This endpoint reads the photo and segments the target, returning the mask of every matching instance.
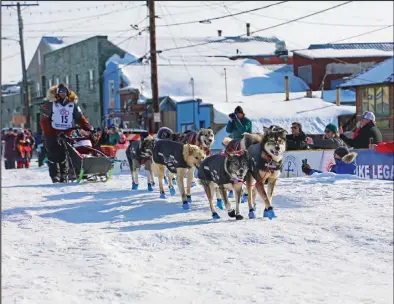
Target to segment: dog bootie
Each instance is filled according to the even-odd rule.
[[[176,177],[172,178],[172,181],[173,185],[177,185],[176,178],[174,178]]]
[[[187,202],[191,203],[192,201],[191,195],[187,195]]]
[[[239,214],[238,214],[235,216],[236,220],[242,220],[243,218],[243,216]]]
[[[241,203],[244,203],[248,201],[248,194],[246,193],[244,193],[241,200]]]
[[[272,219],[277,217],[274,212],[273,209],[273,208],[271,205],[269,208],[264,210],[264,214],[263,217],[266,217],[270,219],[271,221]]]
[[[192,188],[197,186],[196,182],[194,180],[191,184],[191,186]]]
[[[151,183],[148,183],[148,191],[153,191],[153,189]]]
[[[234,209],[232,210],[229,212],[228,211],[228,216],[232,218],[236,217],[236,214]]]
[[[165,185],[168,185],[168,181],[167,177],[164,177],[164,181]]]
[[[230,190],[228,193],[228,198],[234,198],[234,195],[233,190]]]
[[[183,204],[182,208],[184,209],[182,210],[189,210],[189,205],[187,201],[184,201]]]
[[[165,199],[166,199],[166,195],[163,191],[162,193],[161,191],[160,198]]]
[[[132,188],[130,189],[134,190],[138,190],[138,184],[133,183],[132,186]]]
[[[248,217],[249,215],[249,219],[255,219],[256,215],[255,217],[255,210],[254,209],[250,209],[249,212]]]
[[[219,209],[224,210],[223,203],[222,199],[217,199],[217,204],[216,204]]]
[[[170,195],[173,196],[174,196],[176,192],[174,187],[169,187]]]
[[[220,217],[216,212],[212,214],[212,218],[215,220],[220,219]]]
[[[154,187],[155,186],[155,182],[151,182],[151,186]]]

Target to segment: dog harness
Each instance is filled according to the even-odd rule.
[[[225,169],[226,163],[225,163],[227,155],[219,154],[212,155],[206,158],[202,161],[200,166],[198,169],[198,177],[200,180],[211,181],[219,185],[229,184],[233,182],[231,178]]]
[[[186,134],[185,133],[182,139],[182,142],[187,143],[194,145],[197,145],[198,133],[196,132],[190,132]],[[202,148],[207,156],[209,156],[211,153],[210,149],[207,147],[203,147],[201,144],[200,148]]]
[[[140,164],[144,164],[147,161],[152,159],[152,157],[142,157],[140,149],[140,145],[141,141],[131,141],[129,147],[126,149],[129,150],[129,151],[131,158],[137,160]]]
[[[263,182],[265,175],[269,172],[273,173],[273,172],[278,170],[281,171],[283,166],[282,162],[278,162],[274,161],[270,155],[264,151],[261,151],[261,144],[255,144],[250,146],[248,150],[249,154],[249,167],[251,171],[252,175],[257,182],[257,184]],[[260,179],[259,171],[264,169],[265,173],[264,177]],[[263,153],[265,157],[260,156]]]
[[[156,142],[155,147],[153,153],[153,158],[154,162],[158,164],[165,165],[171,173],[176,173],[176,168],[191,168],[187,164],[184,159],[183,150],[184,144],[168,140],[160,140]]]

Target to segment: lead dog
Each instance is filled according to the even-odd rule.
[[[155,145],[153,152],[154,169],[158,174],[159,179],[160,195],[161,198],[165,198],[165,193],[163,187],[163,180],[166,168],[171,172],[169,179],[169,186],[171,195],[175,194],[175,192],[171,193],[171,187],[173,190],[172,181],[172,174],[176,174],[178,188],[182,198],[183,206],[185,210],[189,209],[188,202],[184,185],[184,177],[185,173],[196,166],[198,166],[205,157],[205,152],[195,145],[185,144],[167,140],[160,140]]]
[[[263,216],[271,219],[276,217],[271,204],[274,190],[277,180],[281,173],[283,159],[286,148],[286,130],[278,126],[273,125],[268,128],[264,127],[264,135],[254,134],[245,134],[246,138],[249,136],[253,138],[253,140],[258,142],[249,146],[248,141],[245,142],[249,156],[249,171],[245,179],[246,181],[248,192],[253,194],[248,196],[249,218],[255,218],[255,210],[251,200],[255,201],[256,195],[256,191],[261,196],[264,201],[265,207]],[[268,181],[267,191],[266,192],[264,184],[267,179]],[[255,183],[252,192],[252,183],[255,182]]]
[[[230,155],[226,153],[221,153],[210,156],[203,160],[198,170],[198,177],[204,189],[208,199],[213,219],[218,219],[220,218],[212,202],[213,197],[213,193],[218,187],[221,195],[224,201],[225,206],[229,216],[233,218],[234,216],[238,220],[244,219],[239,210],[242,188],[242,183],[248,171],[248,152],[243,150],[243,153],[239,153],[234,155]],[[236,209],[234,210],[229,202],[226,189],[234,189],[236,201]]]
[[[153,186],[154,182],[152,171],[152,159],[153,151],[155,144],[155,139],[151,136],[146,136],[143,140],[135,141],[131,141],[130,144],[126,150],[126,154],[127,158],[130,168],[132,179],[132,190],[138,190],[138,176],[141,165],[144,165],[147,173],[148,185],[148,191],[153,191],[152,184]]]

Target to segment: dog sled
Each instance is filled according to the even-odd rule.
[[[92,136],[69,137],[63,133],[59,135],[59,142],[64,146],[67,162],[68,160],[68,173],[66,182],[80,182],[84,180],[96,182],[105,182],[111,179],[113,174],[114,160],[106,155],[98,149],[93,146],[92,141],[96,145],[96,139]]]

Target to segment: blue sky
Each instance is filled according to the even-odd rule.
[[[39,2],[39,6],[23,8],[26,65],[28,66],[42,35],[65,36],[69,39],[82,40],[95,35],[108,35],[111,41],[118,43],[130,36],[137,34],[137,30],[131,28],[130,24],[138,24],[140,29],[148,25],[146,1],[108,1],[88,2],[46,1]],[[167,27],[167,24],[179,23],[216,17],[264,6],[279,1],[201,1],[187,2],[157,1],[155,13],[161,17],[157,21],[157,36],[191,37],[217,36],[217,30],[222,30],[224,36],[233,36],[245,33],[245,23],[250,22],[252,31],[268,27],[345,2],[341,1],[289,2],[251,13],[226,18],[214,21],[210,24],[190,24]],[[393,41],[393,27],[355,38],[345,39],[354,36],[378,29],[387,25],[393,24],[393,1],[357,1],[318,15],[256,34],[263,36],[275,36],[286,41],[287,47],[291,49],[305,48],[314,43],[326,43],[344,39],[343,42],[366,42]],[[2,39],[2,84],[21,80],[21,69],[19,45],[16,41]],[[18,32],[16,8],[2,8],[2,36],[18,40]],[[132,39],[119,45],[124,49],[132,52]],[[11,3],[11,1],[2,1],[2,3]],[[25,3],[37,3],[31,1]]]

